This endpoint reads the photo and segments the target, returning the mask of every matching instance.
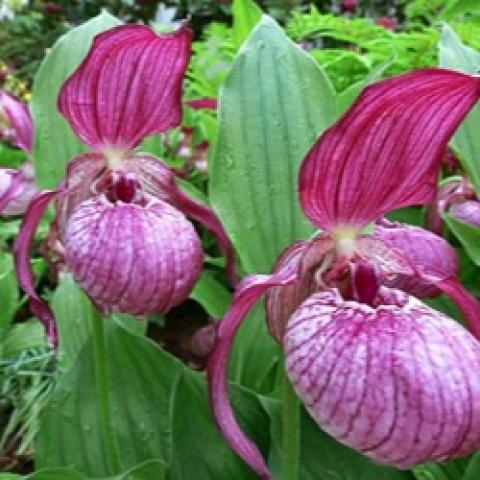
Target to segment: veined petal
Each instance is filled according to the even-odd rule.
[[[340,120],[321,136],[307,156],[301,168],[299,186],[302,207],[308,218],[319,227],[329,231],[339,226],[364,227],[387,212],[400,207],[416,204],[431,203],[435,195],[439,163],[448,141],[460,123],[479,98],[480,78],[442,69],[423,69],[388,79],[368,87]]]
[[[200,241],[192,224],[176,209],[164,202],[146,195],[145,202],[110,201],[106,195],[101,194],[82,202],[68,219],[65,229],[64,238],[66,261],[76,280],[84,289],[96,305],[106,313],[119,312],[142,315],[154,312],[165,313],[188,297],[201,272],[203,261],[203,254]]]
[[[14,132],[14,138],[13,143],[20,148],[30,153],[33,149],[34,133],[34,124],[27,105],[14,96],[4,91],[0,91],[0,115],[3,109],[9,121]]]
[[[24,214],[33,197],[38,193],[33,166],[31,163],[27,162],[19,170],[5,169],[0,169],[0,215],[6,216]]]
[[[185,26],[170,34],[158,34],[148,27],[139,25],[121,25],[97,36],[87,57],[76,71],[65,83],[60,93],[58,106],[61,112],[67,119],[78,136],[92,148],[111,147],[130,149],[136,146],[147,135],[162,132],[180,124],[182,112],[181,96],[183,79],[191,54],[192,32]]]
[[[17,274],[20,286],[30,296],[30,307],[35,316],[43,323],[47,334],[53,346],[56,347],[58,342],[55,320],[53,312],[48,305],[38,294],[35,290],[35,284],[34,275],[30,261],[30,249],[39,223],[50,202],[58,195],[59,190],[43,191],[35,197],[30,204],[25,214],[21,228],[14,245],[14,255]]]
[[[290,284],[297,280],[297,265],[288,263],[281,269],[270,275],[255,275],[245,278],[237,288],[231,306],[218,326],[216,343],[207,363],[207,369],[211,403],[215,419],[223,435],[235,452],[248,463],[251,468],[259,475],[262,480],[271,480],[271,475],[265,462],[257,447],[243,432],[237,422],[228,397],[227,372],[228,357],[236,334],[247,314],[264,292],[270,287]]]
[[[480,446],[480,343],[460,325],[443,314],[432,309],[414,297],[400,291],[382,287],[377,295],[375,307],[354,301],[345,301],[335,289],[315,294],[305,301],[290,319],[284,338],[287,372],[297,393],[302,399],[308,411],[321,427],[341,442],[380,462],[406,469],[427,461],[442,461],[468,454]]]
[[[408,260],[415,270],[412,275],[399,274],[390,280],[385,281],[384,284],[407,292],[418,297],[433,297],[438,295],[442,292],[434,285],[439,281],[457,275],[458,261],[456,253],[452,246],[441,237],[420,227],[394,222],[383,219],[375,227],[373,237],[381,241],[388,246],[396,250]],[[426,282],[419,278],[418,272],[427,277],[431,278],[434,282],[430,281]]]

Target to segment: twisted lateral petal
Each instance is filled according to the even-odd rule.
[[[72,271],[75,279],[84,289],[97,306],[107,313],[117,311],[138,315],[156,312],[164,313],[188,297],[201,272],[203,257],[200,241],[192,225],[182,213],[162,201],[148,198],[146,205],[118,202],[113,204],[103,195],[98,195],[82,203],[70,217],[66,226],[64,241],[67,264]]]
[[[324,230],[331,230],[337,226],[362,227],[389,211],[403,206],[431,202],[435,195],[439,162],[448,141],[459,124],[478,99],[480,79],[456,72],[439,69],[424,69],[402,75],[382,81],[367,88],[343,117],[320,138],[307,156],[300,171],[299,184],[300,196],[303,209],[309,219]]]
[[[59,229],[60,237],[63,238],[65,228],[70,216],[82,202],[92,197],[95,193],[95,181],[99,176],[105,167],[105,159],[101,154],[87,153],[76,156],[67,166],[67,173],[65,183],[65,187],[59,194],[56,200],[56,206],[57,214],[56,219]]]
[[[419,227],[410,225],[393,222],[383,219],[375,227],[373,237],[381,241],[389,247],[396,249],[414,266],[416,271],[420,271],[425,275],[432,278],[443,279],[456,276],[458,268],[458,261],[455,251],[448,242],[441,237]],[[441,293],[434,283],[423,281],[416,273],[412,275],[399,274],[392,279],[382,282],[387,285],[407,292],[418,297],[434,297]]]
[[[281,344],[286,326],[291,315],[304,300],[319,288],[318,281],[316,274],[329,249],[332,248],[332,243],[327,239],[316,239],[310,242],[304,241],[296,242],[284,250],[277,261],[274,273],[282,270],[287,266],[296,267],[301,274],[296,282],[290,284],[269,288],[265,294],[265,304],[267,324],[270,334]]]
[[[159,35],[149,28],[141,25],[123,25],[109,30],[97,36],[88,55],[78,69],[65,83],[60,93],[58,106],[61,112],[67,119],[78,136],[91,147],[98,148],[107,146],[130,149],[137,145],[147,135],[164,131],[180,124],[182,112],[181,95],[183,78],[190,58],[192,35],[191,31],[184,26],[172,33]]]
[[[177,184],[175,173],[157,158],[147,155],[140,155],[127,158],[124,163],[124,167],[128,170],[137,174],[143,189],[152,195],[165,201],[171,204],[188,216],[198,221],[211,231],[216,237],[220,247],[226,256],[227,263],[226,268],[230,281],[234,286],[237,282],[237,277],[235,267],[235,255],[233,246],[219,219],[213,210],[204,204],[186,194]]]
[[[30,307],[35,316],[43,323],[49,339],[53,346],[56,347],[58,342],[56,326],[53,313],[47,303],[39,296],[35,290],[35,284],[34,275],[30,261],[30,250],[35,234],[37,228],[42,216],[47,208],[49,203],[59,194],[59,190],[45,191],[37,195],[30,204],[25,214],[21,228],[14,244],[14,255],[17,275],[20,286],[30,296]]]
[[[33,149],[34,133],[34,124],[27,105],[14,96],[3,91],[0,91],[0,117],[2,111],[5,113],[11,126],[14,131],[14,138],[13,143],[20,148],[30,153]]]
[[[286,264],[272,275],[253,275],[245,278],[237,288],[231,306],[218,326],[216,343],[207,363],[207,371],[210,390],[210,399],[215,419],[223,435],[234,450],[263,480],[271,480],[271,475],[265,462],[257,447],[242,431],[235,417],[228,397],[227,376],[228,357],[236,334],[247,314],[264,292],[270,287],[290,284],[296,281],[298,265],[294,262]]]
[[[441,461],[467,454],[480,446],[480,345],[476,339],[457,323],[405,293],[383,287],[378,297],[379,306],[375,308],[356,302],[343,300],[335,289],[315,294],[303,303],[289,321],[284,341],[288,374],[298,394],[303,400],[308,410],[321,427],[341,442],[364,453],[377,461],[406,469],[426,461]]]

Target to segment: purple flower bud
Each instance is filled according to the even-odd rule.
[[[450,207],[449,212],[451,215],[464,222],[475,226],[480,228],[480,201],[473,199],[472,200],[468,200],[459,203],[455,203]]]
[[[28,152],[32,152],[34,137],[34,125],[27,105],[14,96],[4,91],[0,91],[0,139],[8,141],[22,149]]]
[[[65,232],[64,241],[67,264],[72,271],[75,279],[85,290],[97,306],[105,312],[119,311],[136,315],[142,315],[154,311],[164,313],[187,297],[201,273],[203,254],[200,241],[193,226],[181,212],[162,201],[146,195],[140,200],[134,200],[137,194],[127,178],[122,180],[105,195],[99,195],[80,204],[68,221]]]
[[[38,192],[36,184],[33,165],[28,162],[22,166],[19,170],[7,169],[0,169],[0,215],[7,216],[24,214],[31,200]]]
[[[356,12],[359,6],[359,1],[357,0],[342,0],[341,5],[341,11],[344,12],[348,12],[352,13]]]
[[[310,413],[320,426],[341,442],[380,462],[406,469],[426,461],[441,461],[467,454],[480,446],[480,378],[477,373],[480,366],[480,345],[473,336],[457,323],[439,312],[432,309],[414,297],[399,291],[384,287],[379,290],[374,306],[354,301],[345,301],[335,289],[315,294],[302,304],[289,321],[284,339],[288,375]]]

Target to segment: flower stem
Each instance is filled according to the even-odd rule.
[[[285,374],[283,396],[283,441],[282,464],[282,480],[298,480],[300,448],[300,402],[287,376]]]
[[[99,410],[99,422],[104,443],[105,457],[109,471],[113,474],[118,474],[122,471],[118,449],[114,435],[113,435],[109,377],[104,325],[104,320],[99,312],[94,307],[92,316],[93,328],[94,354],[94,362],[97,394]]]

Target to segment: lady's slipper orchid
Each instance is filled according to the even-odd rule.
[[[241,431],[228,400],[226,366],[233,339],[244,317],[264,292],[270,333],[282,344],[286,355],[286,371],[297,393],[320,426],[342,442],[381,462],[404,468],[429,460],[443,460],[463,455],[480,446],[480,378],[475,372],[480,363],[480,344],[462,326],[413,297],[445,293],[458,303],[475,334],[480,337],[480,310],[478,302],[462,287],[456,275],[457,263],[453,249],[440,238],[417,227],[387,222],[381,217],[392,209],[431,202],[435,195],[440,159],[452,134],[480,96],[480,78],[440,69],[424,69],[383,81],[367,88],[343,117],[320,137],[303,162],[299,179],[301,205],[307,217],[322,230],[313,240],[295,242],[282,253],[272,274],[247,277],[237,288],[232,306],[218,326],[216,341],[208,362],[211,400],[216,421],[228,442],[262,479],[272,478],[259,450]]]
[[[9,93],[0,90],[0,139],[20,148],[30,157],[32,151],[34,138],[34,125],[27,105]],[[0,215],[6,216],[23,214],[32,198],[38,193],[33,166],[29,160],[18,170],[6,168],[0,169]]]
[[[146,136],[180,125],[182,110],[182,82],[190,57],[192,33],[185,25],[171,34],[159,35],[148,28],[137,24],[116,27],[97,36],[87,57],[62,88],[58,103],[60,112],[64,115],[78,136],[91,148],[92,152],[76,156],[68,165],[65,181],[58,189],[41,193],[31,204],[15,246],[17,269],[21,285],[30,296],[33,311],[44,323],[54,344],[56,340],[53,316],[48,306],[33,289],[33,275],[29,262],[29,251],[36,225],[49,202],[55,198],[57,212],[54,229],[65,250],[65,260],[75,279],[85,290],[95,304],[106,314],[117,311],[138,315],[167,311],[187,297],[201,273],[203,254],[198,236],[185,214],[200,221],[214,232],[227,256],[227,267],[232,281],[234,277],[233,248],[218,219],[211,209],[186,195],[176,184],[174,172],[157,158],[133,151]]]

